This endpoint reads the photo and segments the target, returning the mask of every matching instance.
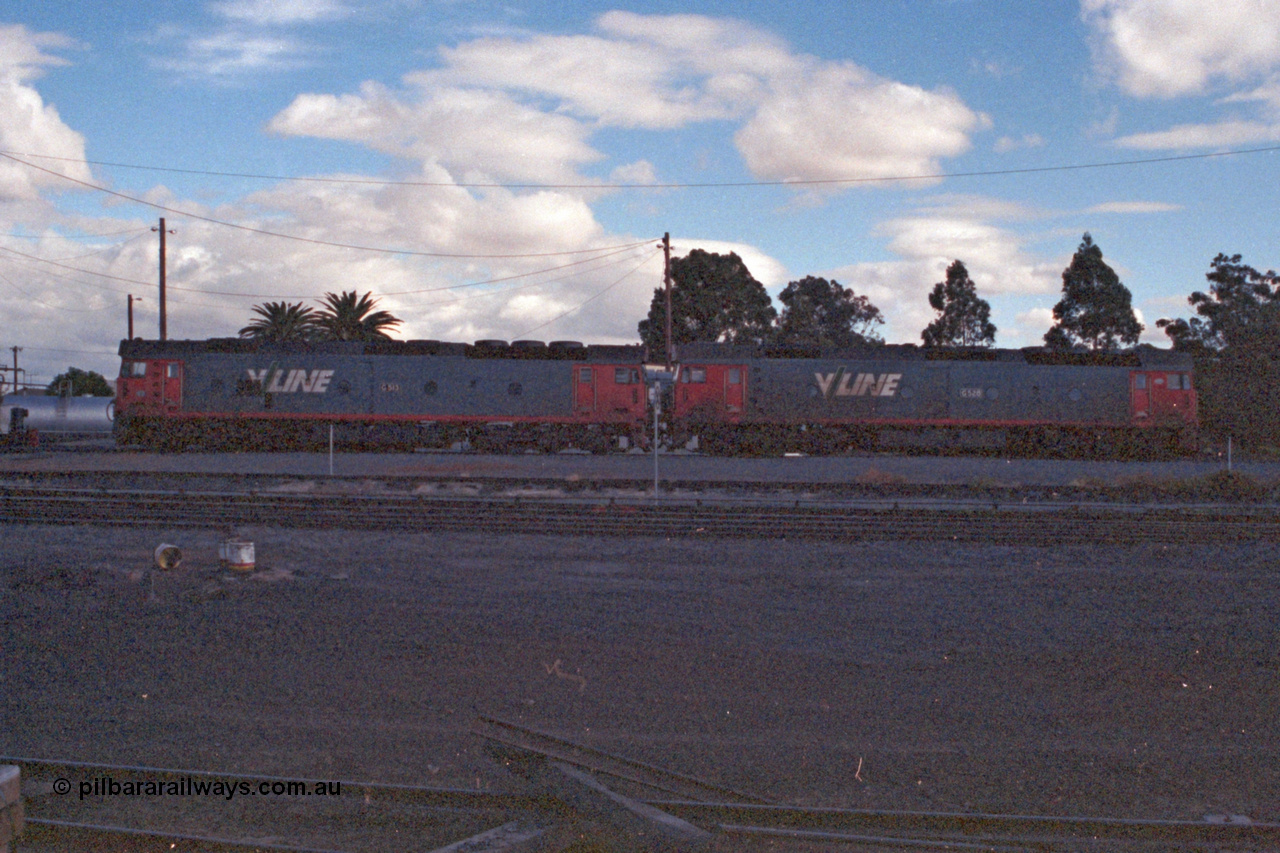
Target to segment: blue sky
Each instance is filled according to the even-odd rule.
[[[169,236],[170,337],[233,336],[262,300],[308,301],[341,289],[371,290],[404,321],[404,338],[631,340],[662,272],[655,239],[670,231],[675,250],[737,251],[773,294],[804,275],[824,275],[869,296],[885,313],[888,340],[912,343],[933,315],[925,296],[953,259],[963,259],[993,311],[1000,346],[1036,345],[1049,325],[1063,267],[1087,230],[1131,290],[1152,342],[1166,343],[1154,320],[1182,314],[1217,252],[1237,253],[1262,270],[1280,266],[1274,186],[1280,185],[1280,151],[1203,156],[1280,146],[1280,0],[1082,0],[1031,4],[1009,0],[912,0],[908,2],[560,4],[362,0],[224,0],[148,3],[46,1],[0,15],[0,153],[0,217],[0,347],[21,346],[20,363],[38,380],[74,365],[114,373],[128,292],[138,296],[137,334],[156,335],[156,219],[165,215]],[[1065,167],[1161,158],[1183,158],[1079,170]]]

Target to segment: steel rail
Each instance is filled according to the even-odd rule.
[[[979,849],[1007,849],[1011,846],[1035,849],[1052,849],[1080,842],[1159,845],[1196,848],[1256,844],[1260,850],[1280,848],[1280,823],[1254,822],[1223,822],[1070,816],[872,810],[679,800],[644,799],[644,803],[695,824],[730,834],[800,838],[912,847],[979,845]],[[538,811],[548,805],[540,799],[514,793],[362,781],[348,781],[6,756],[0,756],[0,763],[20,766],[24,778],[44,779],[50,775],[72,771],[119,774],[121,778],[178,779],[189,777],[256,782],[340,783],[343,795],[445,810],[467,808],[478,811]],[[574,759],[586,767],[593,767],[592,756],[582,752]],[[35,816],[27,818],[53,824],[60,823]],[[608,774],[608,760],[599,771]],[[579,745],[553,738],[558,744]],[[609,760],[621,758],[602,752]],[[671,775],[701,782],[682,774]]]
[[[676,772],[567,740],[496,717],[480,715],[472,728],[472,733],[501,744],[539,753],[548,758],[559,760],[650,788],[683,797],[697,796],[704,801],[708,795],[720,801],[762,804],[771,803],[768,799],[752,794],[748,794],[686,774]]]
[[[781,830],[838,832],[845,831],[870,831],[946,835],[951,837],[996,836],[1010,838],[1032,832],[1056,838],[1059,845],[1066,839],[1093,839],[1113,841],[1142,841],[1199,844],[1216,844],[1250,842],[1266,843],[1272,849],[1280,844],[1280,823],[1258,822],[1220,823],[1181,820],[1010,814],[889,811],[743,804],[718,804],[654,800],[651,805],[695,823]]]
[[[288,527],[372,528],[408,531],[474,531],[479,520],[496,532],[620,536],[634,535],[820,539],[837,541],[898,540],[1000,541],[1033,544],[1083,544],[1155,541],[1169,543],[1280,541],[1280,510],[1151,510],[1133,511],[1075,508],[1040,510],[970,508],[946,509],[739,505],[611,499],[585,500],[496,498],[443,498],[423,496],[311,496],[264,494],[31,489],[0,487],[0,521],[30,523],[162,524],[179,526],[260,525]]]

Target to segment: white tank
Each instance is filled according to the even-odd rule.
[[[14,409],[25,409],[27,414],[21,419],[21,426],[27,430],[35,430],[41,435],[64,434],[93,434],[106,435],[111,433],[114,414],[114,398],[85,396],[73,397],[10,395],[0,400],[0,434],[9,434],[14,424]]]

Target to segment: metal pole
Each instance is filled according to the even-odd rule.
[[[128,296],[128,307],[127,316],[128,320],[127,325],[127,339],[131,341],[134,337],[133,306],[134,298],[131,293]]]
[[[162,341],[167,340],[166,291],[166,239],[165,218],[161,217],[159,221],[159,336]]]
[[[151,229],[159,232],[159,340],[167,340],[166,282],[166,232],[165,217],[160,217],[159,222],[159,227]]]
[[[331,422],[329,426],[329,445],[328,449],[329,461],[329,475],[334,476],[334,460],[333,456],[334,452],[334,426]]]
[[[660,386],[656,382],[652,387],[653,393],[654,426],[653,447],[654,473],[654,487],[653,494],[656,499],[659,493],[659,420]]]
[[[664,233],[663,243],[664,257],[665,321],[665,368],[668,373],[672,370],[672,300],[671,288],[672,284],[670,272],[670,242],[669,233]]]

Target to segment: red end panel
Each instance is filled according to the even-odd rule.
[[[1193,427],[1197,421],[1197,406],[1196,393],[1192,387],[1191,374],[1187,372],[1149,371],[1135,371],[1130,373],[1131,405],[1131,415],[1135,425],[1158,425],[1183,424]]]
[[[117,384],[116,413],[130,412],[152,415],[177,413],[181,410],[184,364],[178,361],[124,361]]]
[[[643,368],[638,365],[587,365],[579,364],[573,366],[574,402],[574,413],[579,420],[590,422],[618,422],[645,421],[647,410],[647,394],[643,379]]]
[[[738,421],[741,417],[746,397],[746,384],[747,368],[742,365],[686,365],[680,367],[675,386],[674,403],[674,413],[675,418],[709,421]]]
[[[1158,422],[1168,423],[1173,422],[1195,424],[1195,399],[1191,384],[1191,374],[1183,372],[1150,372],[1152,417]]]

